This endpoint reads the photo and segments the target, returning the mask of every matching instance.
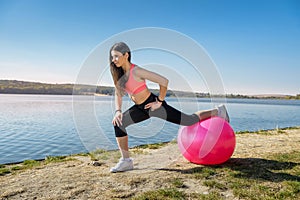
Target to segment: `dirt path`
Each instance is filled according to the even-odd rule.
[[[190,179],[182,175],[183,170],[188,170],[199,166],[187,162],[181,155],[176,144],[171,143],[161,148],[153,150],[148,149],[141,153],[137,153],[133,155],[135,166],[135,170],[129,172],[113,174],[109,173],[109,168],[114,165],[115,160],[112,159],[104,160],[101,166],[95,166],[89,165],[90,161],[89,157],[75,157],[75,160],[65,162],[49,164],[14,174],[9,174],[4,176],[0,176],[0,199],[100,199],[129,198],[146,191],[169,187],[173,180],[179,177],[184,177],[185,193],[199,193],[204,194],[208,192],[208,188],[195,179]],[[260,158],[269,153],[278,153],[296,151],[300,151],[300,129],[288,130],[281,134],[268,135],[248,134],[237,135],[237,143],[233,158]],[[228,191],[225,196],[229,199],[233,198],[232,194]]]

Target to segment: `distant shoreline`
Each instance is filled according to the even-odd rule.
[[[43,95],[77,95],[112,96],[114,93],[114,87],[108,86],[100,86],[72,84],[51,84],[47,83],[33,82],[13,80],[0,80],[0,94],[20,94]],[[256,99],[292,99],[290,100],[300,99],[300,94],[294,95],[296,96],[291,95],[269,94],[250,95],[232,94],[226,94],[225,97],[228,98]],[[169,90],[167,93],[167,97],[193,97],[202,98],[219,97],[224,98],[224,95],[211,95],[208,93],[198,93],[182,91],[173,91]],[[150,89],[152,92],[157,93],[160,91],[156,89]]]

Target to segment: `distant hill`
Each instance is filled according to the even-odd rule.
[[[78,84],[53,84],[36,82],[32,82],[13,80],[0,80],[0,94],[40,94],[63,95],[114,95],[114,87],[106,86],[80,85]],[[166,96],[170,96],[193,97],[209,97],[209,93],[196,93],[180,91],[168,91]],[[150,89],[150,91],[157,94],[159,91],[156,89]]]
[[[295,95],[297,96],[289,95],[273,94],[267,94],[251,95],[243,95],[227,94],[226,97],[229,98],[239,98],[256,99],[300,99],[300,94]]]
[[[0,93],[5,94],[42,94],[65,95],[73,95],[71,94],[80,95],[92,95],[95,93],[110,95],[112,95],[113,91],[113,87],[97,86],[88,85],[62,84],[50,84],[46,83],[32,82],[12,80],[0,80]]]
[[[106,86],[80,85],[76,84],[51,84],[47,83],[33,82],[13,80],[0,80],[0,94],[39,94],[62,95],[110,95],[114,95],[114,87]],[[285,95],[255,95],[251,96],[247,95],[243,95],[227,94],[226,97],[229,98],[257,98],[262,99],[260,98],[267,99],[300,99],[300,94],[295,96]],[[209,93],[197,93],[181,91],[173,91],[169,90],[166,96],[189,97],[207,98],[211,97]],[[151,89],[152,92],[158,94],[159,91],[155,89]],[[216,94],[214,97],[218,97]]]

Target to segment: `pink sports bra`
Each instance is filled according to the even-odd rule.
[[[129,76],[128,80],[125,85],[125,90],[128,94],[133,95],[131,94],[136,94],[142,91],[147,88],[145,81],[146,80],[144,80],[140,82],[135,80],[133,76],[133,74],[134,64],[132,64],[130,69]]]

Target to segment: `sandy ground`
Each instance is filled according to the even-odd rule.
[[[123,173],[109,173],[109,168],[114,166],[116,159],[101,160],[101,166],[96,166],[90,165],[90,157],[78,156],[72,161],[57,163],[53,163],[17,173],[0,176],[0,199],[102,199],[117,199],[121,198],[125,199],[133,197],[147,191],[170,187],[172,180],[179,178],[183,178],[185,187],[181,189],[186,193],[198,193],[205,194],[209,192],[209,188],[203,185],[200,180],[190,179],[183,172],[200,166],[188,162],[182,156],[176,143],[171,143],[161,148],[153,150],[147,149],[142,152],[133,154],[135,170]],[[237,135],[236,140],[236,148],[232,158],[260,158],[269,153],[278,153],[296,151],[300,151],[300,129],[294,129],[292,130],[286,130],[285,133],[272,135],[242,134]],[[233,195],[228,190],[225,195],[229,199],[233,199]]]

